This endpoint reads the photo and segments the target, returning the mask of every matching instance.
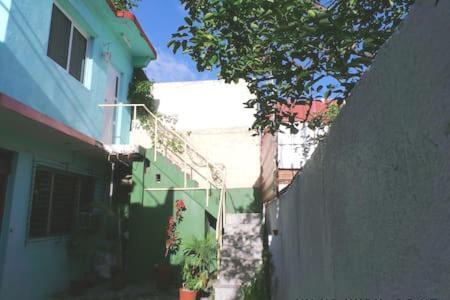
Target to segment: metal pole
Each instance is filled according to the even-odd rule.
[[[156,117],[154,119],[154,143],[153,147],[154,153],[154,161],[158,160],[157,159],[157,146],[158,130],[158,121]]]
[[[187,152],[187,145],[185,141],[184,145],[183,160],[184,166],[183,164],[184,180],[184,187],[187,187],[187,165],[186,160],[187,154],[186,156]]]
[[[134,122],[137,118],[137,106],[133,106],[133,120]]]
[[[137,106],[133,106],[133,116],[132,120],[131,124],[132,122],[132,127],[131,131],[134,132],[137,128]]]
[[[115,166],[115,162],[111,162],[111,176],[110,180],[109,197],[109,203],[111,207],[112,205],[113,196],[114,184],[114,176]]]

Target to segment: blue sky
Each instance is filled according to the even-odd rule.
[[[183,24],[186,13],[179,0],[143,0],[139,2],[139,7],[134,10],[134,12],[158,53],[158,57],[156,61],[151,62],[146,71],[149,78],[157,82],[186,81],[197,80],[216,79],[217,75],[213,72],[198,72],[194,63],[189,56],[179,52],[175,55],[166,46],[171,36],[179,26]]]

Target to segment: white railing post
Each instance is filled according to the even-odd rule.
[[[209,195],[211,187],[211,185],[209,184],[207,189],[206,190],[206,207],[209,207]]]
[[[133,106],[133,120],[131,121],[136,122],[137,118],[137,106]]]
[[[154,146],[153,144],[154,152],[154,161],[158,160],[157,159],[157,147],[158,131],[158,122],[157,117],[154,117]]]
[[[184,180],[184,187],[188,186],[187,185],[187,161],[186,163],[187,155],[187,144],[188,143],[184,142],[183,155],[183,164]]]

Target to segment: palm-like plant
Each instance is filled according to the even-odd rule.
[[[206,290],[208,289],[210,280],[213,277],[217,270],[217,264],[216,257],[217,245],[213,235],[209,235],[204,239],[202,240],[195,238],[189,243],[185,247],[183,252],[184,256],[184,262],[182,270],[183,286],[184,288],[195,291]]]

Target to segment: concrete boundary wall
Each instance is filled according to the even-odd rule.
[[[273,299],[287,300],[296,299],[440,299],[450,299],[450,51],[450,0],[418,0],[396,34],[384,46],[370,70],[354,90],[345,107],[325,140],[290,187],[280,198],[279,202],[266,207],[273,225],[280,232],[269,237],[273,266]]]

